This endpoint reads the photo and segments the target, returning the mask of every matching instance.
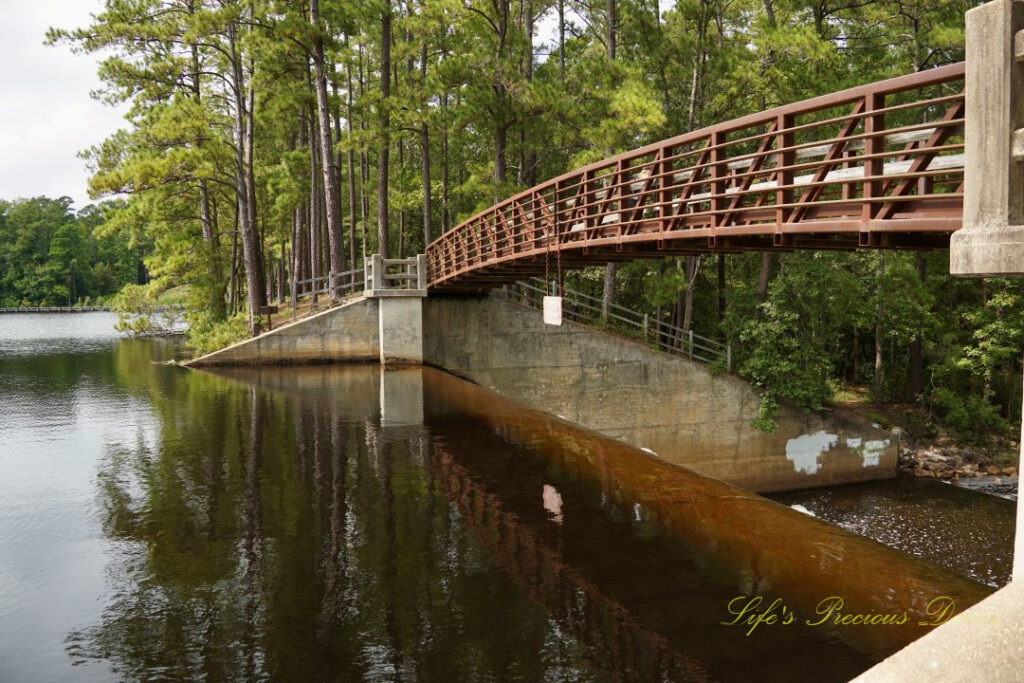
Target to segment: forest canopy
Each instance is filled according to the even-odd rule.
[[[119,202],[105,202],[99,205],[90,205],[76,213],[71,209],[72,201],[69,197],[58,198],[37,197],[12,201],[0,201],[0,307],[25,306],[67,306],[86,303],[98,304],[121,289],[125,285],[146,277],[141,260],[146,250],[107,228],[106,213],[119,207]]]

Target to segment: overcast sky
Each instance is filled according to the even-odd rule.
[[[87,191],[87,173],[83,161],[76,156],[79,151],[98,143],[124,123],[122,111],[92,99],[89,93],[100,85],[96,76],[97,60],[91,56],[73,55],[67,47],[48,47],[42,44],[48,27],[72,28],[87,25],[91,15],[102,8],[102,0],[30,0],[4,2],[0,31],[0,187],[0,200],[45,195],[52,197],[69,196],[75,200],[75,208],[80,209],[90,202]]]

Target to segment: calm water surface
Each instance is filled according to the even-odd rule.
[[[986,592],[980,585],[778,506],[666,466],[633,460],[632,450],[513,408],[476,388],[432,370],[384,371],[373,365],[201,373],[153,363],[178,353],[173,341],[117,339],[111,314],[0,315],[0,681],[215,680],[847,680],[902,643],[903,636],[805,627],[761,628],[752,636],[720,624],[737,594],[779,596],[800,611],[820,586],[884,597],[896,608],[945,591],[974,601]]]

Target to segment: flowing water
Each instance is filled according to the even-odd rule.
[[[972,539],[931,528],[937,543],[963,559],[943,569],[756,496],[664,464],[628,447],[522,408],[436,370],[346,366],[198,372],[156,363],[179,353],[174,341],[117,339],[107,314],[0,315],[0,681],[213,680],[846,680],[927,630],[918,625],[933,598],[950,595],[962,609],[990,591],[967,576],[995,583],[969,555],[989,553]],[[828,596],[843,596],[849,613],[910,614],[903,626],[807,625]],[[731,625],[730,607],[757,596],[778,601],[793,623]],[[892,528],[887,543],[901,545],[901,496],[877,493]],[[1013,516],[1009,509],[991,513],[1003,525]],[[832,502],[813,502],[822,518]],[[860,524],[872,526],[861,502]],[[949,505],[973,509],[968,498]]]

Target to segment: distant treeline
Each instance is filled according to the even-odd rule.
[[[104,229],[105,213],[120,203],[112,201],[86,207],[76,213],[69,198],[36,197],[11,201],[0,200],[0,306],[52,306],[101,301],[120,290],[125,284],[145,281],[146,273],[142,261],[146,246],[119,232]]]

